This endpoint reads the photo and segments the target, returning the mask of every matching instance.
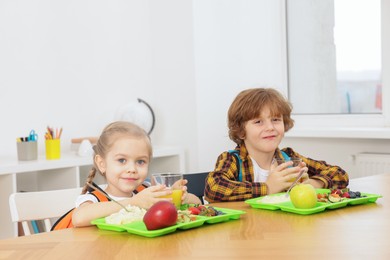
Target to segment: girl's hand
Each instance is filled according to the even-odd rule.
[[[182,204],[183,204],[187,203],[188,197],[187,187],[186,185],[188,182],[188,180],[184,179],[182,181],[182,186],[181,188],[183,192],[182,195]]]
[[[268,194],[272,194],[284,191],[290,187],[292,183],[291,179],[297,178],[301,171],[302,170],[307,171],[306,165],[303,161],[299,166],[291,167],[293,162],[289,161],[290,162],[283,163],[278,166],[276,162],[271,165],[270,172],[268,177],[266,183],[268,187]],[[300,178],[308,179],[307,173],[303,173],[305,174]]]
[[[184,192],[182,192],[182,196],[181,201],[182,199],[182,204],[185,204],[187,200],[188,195],[186,183],[187,185],[188,181],[189,180],[183,179],[173,183],[175,184],[171,187],[174,189],[180,189]]]
[[[159,185],[152,186],[145,189],[140,192],[131,198],[129,199],[131,200],[130,204],[136,206],[146,209],[148,209],[157,202],[163,200],[172,201],[172,198],[161,198],[162,196],[166,196],[172,194],[172,190],[171,189],[167,189],[165,185],[157,184]]]
[[[191,193],[188,193],[187,188],[187,186],[188,180],[184,179],[180,181],[178,181],[177,186],[179,188],[183,191],[181,201],[182,199],[182,204],[202,204],[202,201],[195,195]],[[175,184],[176,186],[176,183]]]

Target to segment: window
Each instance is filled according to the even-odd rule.
[[[339,118],[342,125],[357,125],[368,124],[361,119],[367,118],[372,126],[384,125],[382,106],[382,75],[381,22],[381,0],[295,0],[286,2],[288,74],[289,79],[288,96],[294,107],[294,115],[315,115],[318,121],[323,121],[333,116]],[[346,123],[346,114],[348,119]]]
[[[381,76],[381,28],[380,19],[381,13],[380,4],[380,0],[356,0],[352,2],[351,0],[335,0],[335,33],[337,84],[337,88],[340,96],[344,98],[341,108],[341,113],[382,113]],[[355,8],[350,8],[352,4]]]

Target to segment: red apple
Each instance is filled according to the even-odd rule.
[[[145,224],[147,229],[150,230],[155,230],[167,227],[176,224],[177,218],[178,216],[176,207],[170,202],[168,201],[160,201],[156,203],[146,212],[144,216],[143,221]]]

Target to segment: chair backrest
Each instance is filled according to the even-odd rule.
[[[205,181],[207,176],[209,172],[203,172],[199,173],[194,173],[184,174],[184,178],[188,180],[187,188],[188,192],[189,192],[195,195],[201,200],[202,204],[204,204],[204,197]]]
[[[29,235],[32,233],[29,226],[29,221],[32,228],[36,231],[37,228],[36,223],[37,220],[43,220],[44,226],[44,231],[49,232],[52,225],[51,219],[60,217],[69,210],[75,207],[76,198],[81,194],[82,187],[78,188],[48,191],[26,192],[20,192],[11,194],[9,198],[9,202],[12,222],[21,222],[23,229],[25,235]]]

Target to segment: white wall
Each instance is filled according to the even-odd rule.
[[[75,137],[90,136],[97,136],[105,125],[112,120],[118,107],[137,98],[142,98],[152,106],[156,114],[156,126],[151,138],[156,145],[181,145],[187,149],[189,168],[197,161],[195,84],[194,70],[192,22],[192,1],[171,0],[159,1],[124,1],[82,0],[54,1],[0,0],[0,113],[1,117],[0,157],[12,156],[16,158],[16,137],[27,135],[30,129],[35,129],[40,135],[39,150],[43,154],[43,135],[47,125],[63,128],[62,150],[70,150],[70,139]]]
[[[217,1],[201,0],[194,2],[194,23],[196,78],[199,157],[199,170],[205,171],[212,170],[219,154],[223,151],[234,148],[235,144],[228,139],[227,126],[227,110],[234,98],[241,90],[251,87],[285,87],[286,81],[283,38],[283,15],[281,6],[283,1],[265,0],[250,0],[246,1],[234,0],[223,0]]]

